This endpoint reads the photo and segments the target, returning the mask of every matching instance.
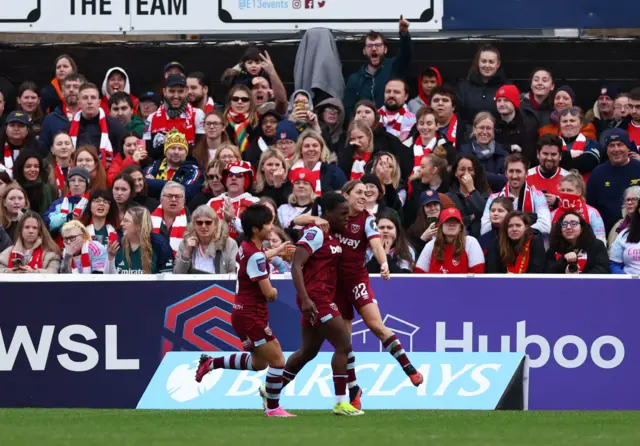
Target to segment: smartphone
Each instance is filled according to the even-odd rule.
[[[438,218],[436,217],[427,217],[426,222],[427,220],[427,228],[431,226],[431,224],[435,223],[436,227],[437,227],[438,222]]]
[[[300,110],[304,110],[305,108],[305,104],[300,102],[294,104],[294,107],[296,111]]]
[[[13,259],[13,267],[16,268],[23,266],[23,257],[17,256],[16,255]]]
[[[139,140],[136,141],[136,151],[142,151],[146,150],[146,144],[144,140],[139,139]]]

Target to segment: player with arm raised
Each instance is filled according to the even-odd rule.
[[[347,392],[347,368],[348,354],[351,350],[351,342],[349,334],[336,305],[333,301],[337,289],[338,267],[342,249],[335,233],[343,228],[347,221],[348,207],[345,199],[340,193],[330,192],[317,198],[312,211],[317,216],[320,209],[330,230],[326,233],[320,228],[313,225],[306,227],[298,243],[292,264],[292,277],[297,293],[297,304],[302,314],[301,323],[302,340],[300,349],[288,358],[285,368],[287,375],[293,377],[310,361],[317,355],[325,339],[331,343],[335,350],[331,363],[336,397],[336,403],[332,411],[337,415],[356,416],[365,413],[351,406]],[[285,379],[285,383],[291,382]]]
[[[268,417],[296,417],[279,406],[280,393],[283,386],[282,375],[285,363],[280,344],[269,327],[269,317],[267,303],[275,300],[278,293],[269,281],[269,267],[265,254],[262,249],[263,242],[268,240],[273,227],[271,223],[273,219],[271,210],[262,204],[255,204],[248,207],[240,217],[245,239],[241,244],[237,256],[238,273],[236,294],[232,312],[232,327],[243,343],[244,349],[248,352],[213,358],[202,354],[195,381],[200,382],[207,373],[217,368],[256,371],[268,368],[266,380],[266,397],[265,412]]]
[[[377,302],[371,286],[365,263],[367,246],[370,245],[376,258],[381,266],[381,275],[385,280],[390,278],[386,254],[382,245],[374,217],[365,210],[366,201],[365,196],[366,186],[358,180],[346,182],[342,190],[349,207],[349,216],[347,224],[337,235],[340,241],[343,251],[339,267],[339,283],[335,301],[350,333],[355,307],[368,327],[380,340],[387,351],[396,359],[415,386],[419,386],[423,381],[423,377],[410,362],[400,341],[394,333],[384,325]],[[360,408],[361,391],[356,381],[355,370],[355,355],[352,350],[349,354],[348,370],[350,399],[354,407]],[[303,225],[312,223],[326,228],[327,223],[323,218],[302,214],[294,220],[295,224]],[[292,378],[285,373],[285,383]]]

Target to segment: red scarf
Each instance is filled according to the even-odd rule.
[[[437,138],[432,138],[430,142],[425,146],[422,141],[422,137],[419,135],[416,139],[414,143],[413,149],[414,159],[414,166],[413,173],[417,173],[420,169],[421,163],[422,158],[426,155],[430,154],[437,145]]]
[[[187,105],[184,113],[185,117],[180,116],[180,117],[173,119],[169,119],[166,110],[166,105],[163,103],[153,116],[149,132],[154,135],[160,132],[167,131],[167,132],[175,128],[180,132],[184,134],[187,140],[187,143],[191,145],[195,143],[196,130],[196,125],[195,120],[196,116],[196,112],[190,104]]]
[[[413,125],[411,119],[409,119],[415,116],[409,111],[405,105],[395,112],[388,112],[385,106],[384,106],[377,110],[380,115],[380,123],[386,128],[387,132],[399,138],[403,132],[408,132]],[[405,124],[405,118],[408,118],[407,122]]]
[[[582,133],[580,133],[575,140],[570,150],[572,152],[576,151],[581,153],[585,151],[587,139]],[[565,151],[569,150],[569,149],[564,138],[560,135],[562,139],[563,145],[562,150]]]
[[[101,132],[99,151],[99,155],[103,165],[107,169],[113,160],[114,152],[109,137],[108,126],[105,112],[99,107],[99,124]],[[79,110],[74,117],[70,124],[69,135],[71,137],[73,146],[77,151],[77,142],[82,114],[81,110]]]
[[[457,115],[453,114],[452,118],[447,128],[446,137],[447,140],[452,143],[453,146],[456,147],[456,139],[458,120]]]
[[[39,270],[43,268],[43,256],[44,252],[42,248],[38,246],[33,252],[30,260],[28,264],[31,268],[35,270]],[[20,257],[24,257],[21,255],[19,256],[11,249],[8,264],[8,268],[13,268],[13,262],[15,258]]]
[[[525,212],[534,213],[533,194],[530,186],[526,182],[523,187],[524,187],[524,196],[522,201],[518,197],[518,204],[517,209]],[[511,197],[508,182],[498,196],[507,197],[507,198]]]
[[[535,99],[533,92],[531,92],[533,91],[529,92],[529,99],[534,109],[537,110],[539,109],[540,105]]]
[[[578,269],[580,272],[584,271],[587,261],[587,253],[583,251],[580,251],[577,255],[577,261]],[[557,261],[564,257],[564,254],[558,253],[556,251],[556,261]]]
[[[204,108],[205,115],[210,113],[214,111],[215,109],[215,104],[212,98],[210,97],[209,97],[205,105],[205,110]]]
[[[170,230],[170,237],[169,242],[175,257],[180,243],[183,239],[185,230],[187,226],[187,218],[185,209],[183,208],[175,218],[172,226]],[[159,234],[164,218],[164,213],[161,205],[155,209],[151,215],[153,230],[154,233]]]
[[[75,206],[73,210],[73,214],[79,219],[81,216],[87,205],[89,200],[90,195],[87,191],[82,197],[78,203]],[[60,212],[61,214],[66,215],[69,213],[70,203],[68,198],[70,195],[69,193],[63,200],[61,205]]]
[[[513,265],[507,265],[507,274],[523,274],[527,271],[530,259],[531,238],[530,236],[524,245],[521,252],[518,255]]]
[[[555,224],[567,211],[575,211],[590,225],[590,221],[587,203],[579,196],[565,193],[558,193],[559,201],[558,209],[554,212],[552,224]]]
[[[243,113],[236,113],[230,110],[227,116],[227,120],[229,125],[233,129],[234,135],[234,140],[241,153],[248,147],[249,143],[248,132],[249,124],[248,115]]]
[[[360,155],[354,153],[352,167],[350,176],[350,180],[360,180],[363,175],[364,175],[365,171],[365,166],[369,161],[371,157],[371,152],[365,152]]]
[[[13,155],[12,151],[8,142],[5,142],[4,147],[4,160],[3,164],[4,166],[7,170],[9,175],[12,177],[12,171],[14,164]]]
[[[54,172],[56,180],[56,186],[58,190],[59,194],[59,196],[62,196],[65,184],[65,178],[62,169],[54,158]]]

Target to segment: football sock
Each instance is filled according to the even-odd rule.
[[[336,396],[336,400],[338,404],[349,401],[347,393],[347,385],[348,375],[335,375],[334,373],[333,377],[335,394]]]
[[[415,371],[410,362],[402,345],[395,334],[393,334],[383,342],[384,348],[393,356],[404,369],[405,373]]]
[[[267,409],[272,410],[279,407],[280,394],[283,387],[283,368],[276,368],[270,366],[267,371],[267,375],[265,383],[265,387],[267,396]]]
[[[211,370],[221,368],[225,369],[244,370],[249,370],[253,371],[254,369],[252,365],[251,354],[249,353],[239,353],[237,354],[232,354],[228,356],[214,358],[211,364]]]
[[[351,389],[357,385],[356,381],[355,362],[355,353],[351,350],[348,355],[347,371],[348,381],[348,388]]]
[[[296,374],[290,372],[285,369],[283,372],[282,377],[283,384],[282,386],[283,388],[296,378]]]

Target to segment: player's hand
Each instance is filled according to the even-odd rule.
[[[329,222],[319,217],[315,217],[314,222],[314,224],[320,228],[323,232],[328,233],[330,229]]]
[[[315,303],[308,298],[301,302],[301,310],[306,320],[308,320],[312,325],[315,324],[317,317],[317,309]]]
[[[292,244],[288,241],[287,241],[283,243],[275,250],[277,252],[274,254],[280,257],[285,257],[294,253],[296,249],[296,246]]]
[[[389,267],[387,262],[384,262],[381,266],[381,270],[380,274],[383,279],[385,280],[389,280],[390,278],[390,274]]]
[[[403,34],[408,32],[410,23],[405,19],[404,18],[402,14],[400,17],[399,25],[399,29],[400,33],[404,33]]]

